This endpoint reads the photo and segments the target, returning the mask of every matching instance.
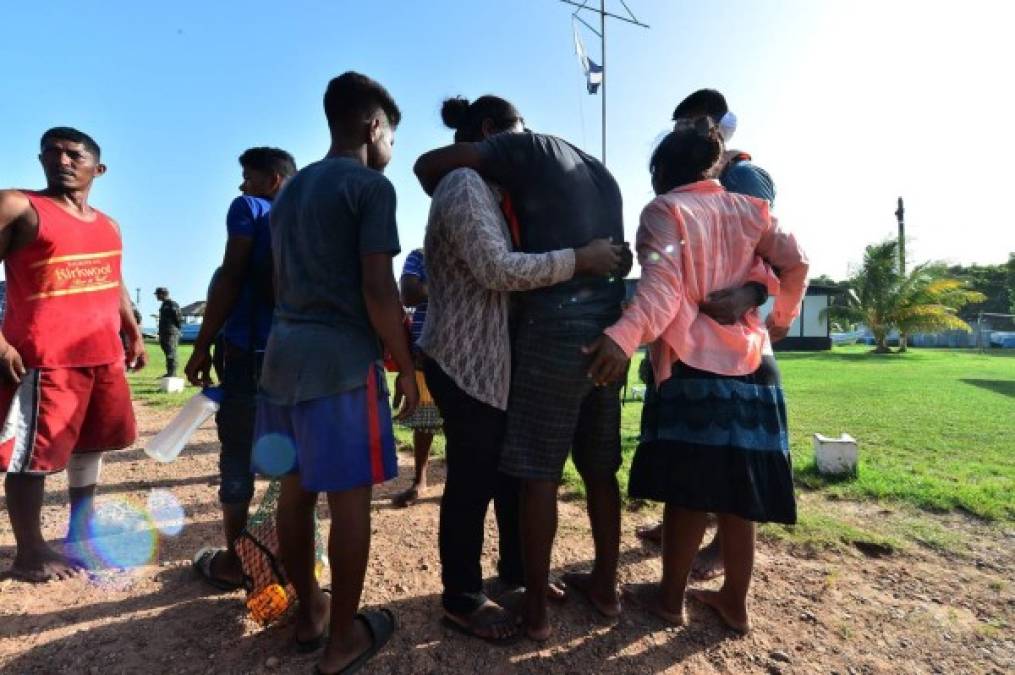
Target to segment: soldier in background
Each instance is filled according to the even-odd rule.
[[[162,303],[159,310],[158,327],[159,345],[166,357],[166,373],[161,377],[175,377],[177,364],[177,348],[180,339],[182,323],[182,315],[179,304],[171,299],[168,289],[164,287],[158,287],[155,292],[155,296]]]

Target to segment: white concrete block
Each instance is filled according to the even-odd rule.
[[[845,432],[838,438],[831,438],[815,433],[814,440],[815,461],[818,471],[823,474],[832,475],[856,474],[858,465],[858,446],[857,441]]]
[[[167,393],[175,393],[184,391],[185,382],[183,378],[177,377],[165,377],[160,380],[160,391]]]

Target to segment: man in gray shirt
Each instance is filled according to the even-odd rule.
[[[326,158],[299,171],[278,195],[271,212],[276,298],[274,321],[264,357],[253,464],[264,473],[285,474],[278,510],[280,553],[299,600],[296,627],[297,648],[305,652],[326,646],[317,671],[329,673],[355,669],[381,648],[395,630],[394,616],[387,610],[357,614],[369,554],[371,487],[398,474],[384,372],[379,365],[383,343],[398,365],[395,405],[404,399],[403,415],[411,413],[418,400],[413,361],[402,323],[402,309],[391,260],[399,252],[394,188],[381,172],[391,159],[394,132],[401,115],[391,96],[380,84],[358,73],[348,72],[330,81],[323,101],[332,140]],[[314,512],[319,492],[326,492],[331,513],[330,560],[333,577],[331,596],[322,592],[314,573]]]

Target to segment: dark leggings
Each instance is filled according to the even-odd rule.
[[[523,584],[523,575],[519,528],[519,481],[498,471],[507,414],[468,395],[431,359],[427,359],[424,368],[427,383],[444,421],[447,473],[444,492],[441,503],[439,545],[444,590],[441,602],[446,610],[458,614],[471,613],[483,600],[483,583],[481,565],[486,511],[492,499],[494,503],[499,533],[500,559],[498,565],[499,576],[506,585],[519,586]]]
[[[262,354],[246,351],[230,344],[225,345],[221,379],[224,396],[216,416],[216,420],[221,447],[219,460],[220,478],[219,498],[222,504],[248,504],[254,495],[254,475],[251,468],[251,460],[255,422],[257,382]]]

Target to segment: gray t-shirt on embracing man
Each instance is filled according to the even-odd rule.
[[[393,185],[383,174],[347,158],[325,159],[303,168],[289,181],[275,201],[271,213],[271,235],[276,277],[276,303],[274,321],[266,350],[261,381],[262,394],[274,404],[289,405],[342,393],[365,385],[371,365],[382,357],[380,342],[370,323],[363,296],[361,256],[372,254],[399,254],[400,248],[395,217],[396,197]]]

